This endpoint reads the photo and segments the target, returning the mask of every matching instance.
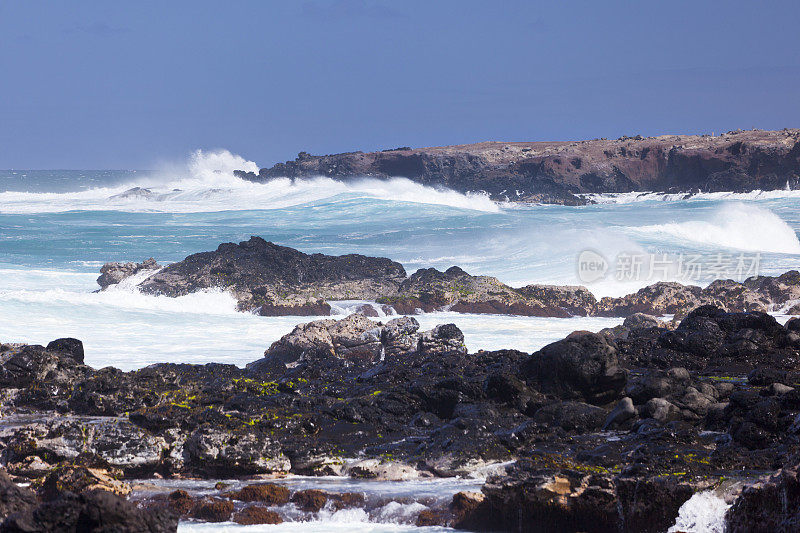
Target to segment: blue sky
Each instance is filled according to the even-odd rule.
[[[723,132],[731,129],[800,127],[800,1],[589,2],[296,0],[292,1],[48,2],[32,0],[0,0],[0,168],[153,168],[162,162],[181,160],[195,148],[226,148],[264,165],[293,158],[301,150],[318,153],[463,143],[485,140],[562,140],[642,134]]]

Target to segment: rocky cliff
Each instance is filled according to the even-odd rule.
[[[444,147],[414,148],[405,147],[375,152],[356,152],[318,156],[301,152],[295,160],[262,169],[257,173],[239,171],[236,175],[248,180],[263,182],[279,177],[299,178],[325,176],[341,180],[350,180],[365,177],[404,177],[426,185],[447,187],[457,191],[485,191],[494,199],[502,200],[578,204],[585,202],[579,194],[642,191],[668,192],[773,190],[800,185],[800,129],[785,129],[781,131],[733,131],[719,135],[663,135],[655,137],[622,137],[615,140],[601,139],[578,141],[534,142],[488,142]]]

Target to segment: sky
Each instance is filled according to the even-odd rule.
[[[168,1],[149,2],[0,0],[0,168],[152,169],[166,161],[180,160],[196,149],[228,149],[264,166],[294,158],[300,150],[316,154],[410,146],[433,146],[483,141],[562,140],[671,133],[718,133],[734,129],[800,127],[800,2],[792,1],[539,1],[406,0]]]

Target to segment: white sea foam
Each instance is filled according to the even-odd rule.
[[[56,338],[70,336],[81,339],[85,344],[87,364],[98,367],[112,365],[127,370],[165,361],[193,363],[222,362],[243,365],[259,358],[270,344],[291,331],[296,324],[324,317],[264,317],[235,311],[235,300],[227,293],[219,291],[200,292],[176,298],[140,294],[133,286],[117,286],[96,294],[95,274],[40,270],[36,274],[25,270],[3,269],[0,283],[0,342],[21,342],[44,344]],[[451,321],[463,329],[469,350],[511,348],[533,351],[578,329],[597,330],[618,324],[621,319],[601,318],[549,318],[494,315],[476,315],[442,312],[416,316],[424,330]],[[348,302],[341,307],[344,312],[356,304]]]
[[[243,526],[232,523],[211,524],[207,523],[181,522],[178,528],[178,533],[296,533],[303,532],[326,533],[425,533],[452,532],[451,528],[435,527],[418,527],[411,525],[374,523],[363,521],[333,521],[323,522],[316,521],[312,522],[287,522],[277,525],[263,525]]]
[[[724,516],[730,505],[712,491],[697,492],[679,508],[679,514],[674,525],[669,529],[667,533],[676,533],[680,532],[691,533],[723,533],[725,529]]]
[[[475,193],[463,194],[451,190],[427,187],[404,178],[381,179],[367,178],[343,182],[324,177],[301,179],[276,178],[264,183],[249,182],[233,175],[234,170],[258,171],[257,164],[227,151],[202,152],[198,150],[192,155],[184,170],[162,171],[140,178],[136,182],[116,187],[104,187],[69,193],[14,192],[10,191],[0,193],[0,213],[17,214],[77,211],[102,211],[188,213],[239,210],[278,209],[326,200],[337,201],[360,198],[445,206],[455,208],[491,212],[500,212],[500,206],[483,194]]]
[[[662,202],[722,200],[737,200],[741,201],[754,200],[800,199],[800,190],[779,189],[767,191],[757,190],[742,193],[738,192],[701,192],[693,194],[685,193],[632,192],[626,193],[608,193],[586,194],[582,196],[599,204],[626,204],[640,202]]]
[[[645,235],[664,236],[681,241],[688,241],[716,248],[729,248],[746,251],[800,254],[800,242],[796,233],[781,217],[764,207],[737,202],[723,205],[715,210],[707,220],[693,220],[627,228],[633,232]]]

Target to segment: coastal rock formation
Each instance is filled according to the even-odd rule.
[[[640,313],[657,316],[674,315],[680,318],[694,308],[703,305],[713,305],[732,312],[785,310],[790,313],[800,312],[800,272],[793,270],[776,277],[766,276],[752,277],[741,283],[731,280],[717,280],[704,288],[672,282],[659,282],[624,297],[605,297],[599,300],[584,286],[529,285],[514,289],[493,277],[472,275],[455,266],[443,272],[433,268],[421,269],[407,277],[402,265],[388,259],[354,254],[339,256],[308,254],[268,242],[258,237],[251,237],[247,242],[221,244],[216,251],[195,254],[161,269],[152,259],[140,264],[106,263],[98,282],[104,288],[140,272],[155,271],[136,285],[141,292],[175,297],[207,289],[227,290],[237,299],[239,310],[256,312],[263,315],[327,316],[331,311],[330,301],[357,300],[375,301],[385,313],[412,314],[442,310],[467,313],[554,317],[588,316],[625,317]],[[379,313],[373,305],[362,305],[361,312],[376,317]]]
[[[422,333],[412,316],[379,322],[360,315],[302,324],[267,349],[263,358],[247,366],[157,364],[132,372],[92,368],[77,361],[71,350],[25,345],[1,345],[0,382],[4,425],[0,428],[0,460],[18,480],[30,479],[47,501],[33,504],[23,493],[0,489],[9,517],[0,530],[17,531],[22,519],[42,530],[59,526],[49,514],[68,508],[71,516],[95,515],[102,505],[133,521],[156,520],[155,528],[174,523],[175,515],[207,521],[273,522],[295,519],[267,506],[293,501],[308,514],[321,506],[375,506],[379,504],[328,493],[292,492],[273,484],[251,484],[199,495],[176,493],[139,502],[141,508],[162,510],[146,517],[118,497],[130,489],[117,478],[192,476],[203,478],[273,476],[286,472],[307,475],[347,475],[363,479],[399,480],[470,475],[493,464],[515,461],[515,467],[498,467],[478,498],[462,496],[449,507],[420,505],[407,523],[450,525],[480,531],[498,527],[537,532],[535,524],[556,524],[565,531],[579,531],[594,523],[598,531],[664,531],[691,495],[747,471],[772,471],[787,464],[780,478],[743,490],[727,521],[743,531],[758,523],[785,525],[795,519],[781,507],[769,506],[775,492],[795,493],[793,467],[800,428],[800,319],[782,325],[761,311],[730,313],[712,306],[700,306],[672,329],[650,317],[638,314],[610,332],[576,332],[531,354],[510,350],[467,352],[459,328],[447,323]]]
[[[381,295],[394,292],[406,276],[405,271],[400,264],[384,258],[376,258],[355,254],[341,256],[309,255],[293,249],[276,245],[256,236],[246,242],[221,244],[216,251],[194,254],[161,270],[138,285],[143,293],[179,296],[205,289],[222,288],[230,291],[237,299],[241,310],[257,309],[263,315],[312,315],[329,314],[330,306],[324,301],[360,298],[373,300]]]
[[[163,268],[152,257],[140,263],[126,262],[127,263],[114,262],[106,263],[100,268],[101,275],[97,278],[97,282],[100,286],[102,290],[112,285],[118,284],[125,279],[144,271],[154,271]]]
[[[517,290],[502,283],[496,278],[488,276],[473,276],[454,266],[442,272],[432,268],[418,270],[401,284],[396,296],[383,296],[377,302],[389,305],[400,314],[412,314],[419,311],[428,312],[445,309],[456,312],[502,314],[534,316],[566,317],[575,314],[585,316],[595,303],[595,297],[584,287],[562,287],[530,285]]]
[[[490,478],[483,489],[484,498],[456,521],[455,527],[478,531],[572,532],[585,531],[601,532],[660,533],[667,530],[675,521],[680,506],[696,492],[713,484],[707,481],[690,481],[658,476],[644,476],[633,478],[602,473],[584,473],[569,469],[541,471],[528,461],[519,461],[508,475]]]
[[[240,178],[265,183],[274,178],[306,178],[324,176],[345,181],[368,177],[385,178],[404,177],[424,185],[446,187],[460,192],[485,191],[494,199],[514,201],[577,204],[586,202],[578,194],[643,191],[672,192],[773,190],[800,186],[800,129],[787,129],[780,131],[733,131],[719,135],[665,135],[654,137],[631,136],[614,140],[600,139],[582,141],[536,142],[487,142],[464,145],[413,149],[405,147],[377,152],[354,152],[314,157],[302,151],[295,160],[260,169],[259,173],[236,171]]]
[[[726,514],[726,531],[733,533],[763,533],[781,531],[797,531],[800,527],[800,482],[797,464],[789,464],[774,474],[745,487],[740,496]]]
[[[4,471],[0,470],[0,532],[7,533],[29,532],[34,533],[52,533],[116,531],[123,533],[149,532],[154,533],[173,533],[177,531],[178,515],[167,509],[152,509],[146,511],[109,490],[112,485],[92,483],[92,481],[114,481],[98,471],[88,474],[85,468],[82,475],[77,475],[82,470],[73,468],[68,475],[64,470],[57,470],[48,476],[41,499],[33,491],[16,485]],[[112,488],[117,488],[121,483],[116,481]]]

